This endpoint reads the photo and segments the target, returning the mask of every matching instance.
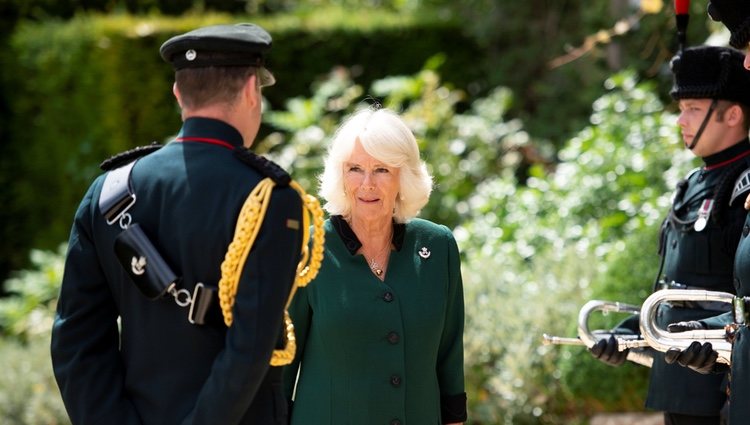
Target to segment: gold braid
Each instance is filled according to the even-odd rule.
[[[233,321],[232,310],[243,266],[256,238],[265,215],[275,183],[269,178],[265,178],[255,187],[246,200],[240,212],[236,226],[233,240],[230,244],[221,267],[222,276],[219,282],[219,298],[225,324],[229,327]],[[291,363],[296,351],[296,342],[293,325],[287,310],[296,292],[297,287],[305,287],[317,274],[322,263],[324,247],[323,212],[318,201],[314,196],[307,194],[297,182],[291,181],[290,186],[298,192],[303,202],[302,220],[303,236],[301,258],[297,267],[295,280],[284,310],[285,338],[285,345],[284,349],[274,351],[270,362],[272,366],[281,366]],[[308,244],[310,237],[310,215],[313,222],[313,241],[311,254]]]

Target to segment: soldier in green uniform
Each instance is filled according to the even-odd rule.
[[[737,328],[732,345],[731,368],[729,375],[729,425],[743,425],[750,422],[750,404],[746,401],[750,391],[750,333],[746,325],[748,317],[736,317],[731,312],[718,316],[701,320],[685,321],[669,325],[669,331],[676,332],[698,329],[719,329],[730,323],[745,322]],[[747,49],[750,42],[750,1],[713,0],[709,3],[708,12],[712,19],[722,22],[731,32],[730,44],[737,49]],[[726,371],[727,367],[716,362],[718,355],[709,342],[702,344],[695,342],[688,348],[681,351],[676,349],[668,351],[665,357],[668,362],[688,367],[701,373],[712,375]],[[750,215],[748,215],[740,232],[741,236],[734,263],[734,285],[737,295],[745,297],[750,296],[750,224]],[[750,53],[745,53],[744,67],[750,70]],[[750,82],[745,82],[744,90],[750,90]],[[745,208],[750,209],[749,197],[745,202]]]
[[[261,87],[273,84],[273,76],[264,68],[264,58],[272,43],[268,32],[252,24],[207,26],[172,38],[160,46],[161,57],[175,67],[174,93],[182,111],[183,125],[176,138],[164,146],[138,149],[105,162],[110,171],[94,180],[78,208],[71,231],[63,281],[52,334],[51,349],[54,371],[67,410],[73,424],[287,424],[287,409],[281,389],[281,368],[268,363],[283,337],[284,308],[293,284],[303,242],[302,201],[283,170],[249,151],[261,123]],[[275,183],[251,250],[242,262],[232,304],[218,306],[217,286],[224,275],[222,268],[242,208],[253,188],[269,176]],[[221,322],[221,311],[232,318],[230,328]]]
[[[680,112],[678,120],[685,146],[703,160],[703,166],[693,171],[678,185],[670,211],[662,226],[659,250],[662,260],[654,290],[670,288],[699,289],[733,292],[732,277],[733,260],[745,216],[743,194],[750,188],[746,184],[747,171],[750,167],[750,144],[747,139],[750,98],[750,80],[742,65],[743,55],[734,49],[704,46],[687,49],[673,58],[671,65],[674,76],[674,85],[670,95],[679,102]],[[723,388],[724,374],[703,375],[677,365],[665,363],[662,353],[655,353],[646,403],[646,407],[665,412],[665,424],[719,424],[721,410],[726,398]],[[668,324],[680,321],[701,319],[723,313],[729,306],[724,303],[693,302],[675,303],[660,306],[657,316],[658,326],[666,328]],[[594,356],[609,364],[622,364],[628,351],[618,352],[615,338],[601,339],[591,350]],[[631,331],[638,332],[636,320],[629,320]]]

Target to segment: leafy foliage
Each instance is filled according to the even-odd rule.
[[[20,342],[26,342],[41,335],[46,336],[51,331],[52,315],[62,279],[66,246],[61,245],[56,252],[37,250],[32,250],[30,257],[32,268],[20,271],[4,283],[9,295],[0,299],[0,335],[8,336]]]
[[[0,415],[5,423],[23,425],[61,425],[70,423],[64,408],[53,374],[49,355],[51,325],[63,271],[65,247],[61,246],[57,251],[33,250],[31,254],[32,267],[17,273],[5,283],[10,292],[9,296],[0,299],[0,356],[3,360],[4,373],[0,374]]]
[[[666,112],[649,84],[637,84],[633,73],[622,73],[606,81],[609,92],[595,102],[589,125],[572,138],[560,152],[560,162],[551,173],[535,166],[525,188],[503,174],[480,185],[469,200],[475,216],[455,230],[467,260],[463,263],[467,298],[467,358],[469,386],[474,389],[471,410],[477,423],[568,423],[581,420],[593,412],[605,410],[640,410],[645,393],[646,369],[631,364],[615,370],[596,361],[581,348],[539,347],[541,334],[574,335],[577,310],[591,297],[638,304],[648,294],[657,266],[655,233],[677,178],[685,173],[693,161],[681,147],[672,116]]]
[[[607,81],[608,93],[595,102],[589,125],[568,141],[556,162],[546,159],[546,151],[530,149],[531,142],[519,121],[504,116],[513,100],[506,88],[496,88],[488,96],[464,105],[465,94],[441,82],[436,71],[426,69],[413,75],[391,77],[376,81],[366,90],[354,82],[347,68],[335,68],[327,78],[316,83],[311,97],[290,99],[283,110],[267,110],[265,119],[276,128],[257,147],[293,171],[294,177],[313,192],[328,140],[345,114],[376,101],[400,111],[417,135],[422,153],[436,179],[437,190],[421,216],[451,225],[462,249],[466,308],[465,357],[471,424],[582,424],[591,413],[612,410],[641,410],[647,369],[630,364],[614,370],[591,358],[582,347],[541,347],[540,334],[573,335],[578,308],[591,297],[638,304],[647,294],[656,268],[654,249],[659,218],[668,205],[670,189],[692,164],[692,159],[681,147],[674,124],[674,116],[665,111],[650,84],[638,84],[633,73],[618,74]],[[60,280],[62,252],[35,255],[37,267],[19,274],[10,286],[19,292],[0,307],[5,338],[0,351],[13,353],[19,339],[31,346],[39,340],[30,321],[21,319],[37,313],[16,306],[37,305],[47,324],[52,315],[54,289]],[[517,169],[527,165],[530,177],[520,185]],[[604,327],[611,327],[611,318],[595,319]],[[33,387],[29,378],[14,377]],[[47,352],[29,352],[34,356],[47,356]],[[369,101],[359,100],[369,92]]]
[[[0,145],[0,201],[5,207],[0,212],[0,221],[14,225],[0,227],[0,280],[4,279],[10,270],[22,268],[30,248],[52,249],[69,234],[71,219],[85,189],[99,170],[96,165],[108,157],[131,148],[166,139],[180,128],[180,115],[172,93],[173,71],[158,55],[159,46],[171,36],[200,26],[238,21],[238,17],[216,14],[189,15],[178,18],[157,15],[142,17],[123,14],[111,16],[80,15],[68,21],[23,22],[15,30],[0,58],[5,66],[0,67],[0,113],[0,134],[5,142]],[[353,15],[340,11],[326,10],[254,20],[273,33],[274,46],[269,65],[280,83],[265,92],[270,105],[281,106],[287,99],[309,92],[310,83],[339,63],[354,70],[358,79],[368,83],[390,73],[411,73],[419,71],[426,59],[436,52],[443,52],[450,59],[441,64],[441,71],[464,86],[479,73],[464,70],[463,63],[476,56],[476,46],[463,36],[455,22],[428,14],[416,16],[377,11]],[[395,45],[402,47],[382,57],[378,56]]]
[[[453,226],[462,248],[467,310],[465,343],[472,423],[533,424],[582,422],[588,414],[604,410],[641,410],[648,370],[632,364],[614,370],[593,359],[581,348],[540,347],[541,333],[574,334],[578,309],[591,298],[639,304],[648,294],[658,265],[656,232],[677,180],[695,163],[691,155],[682,148],[673,115],[665,111],[652,83],[638,83],[634,72],[619,73],[606,81],[607,93],[594,102],[588,125],[566,143],[555,162],[549,160],[551,148],[532,142],[518,120],[505,118],[513,99],[507,89],[499,88],[466,106],[463,113],[457,112],[465,94],[440,83],[435,73],[427,69],[413,76],[398,76],[376,81],[367,92],[352,84],[346,71],[338,68],[329,79],[320,83],[311,99],[296,98],[288,103],[287,110],[267,113],[268,122],[291,133],[288,142],[280,132],[270,135],[264,146],[310,188],[314,183],[326,142],[343,114],[358,106],[355,101],[361,92],[377,96],[381,104],[401,111],[417,136],[424,157],[434,175],[437,189],[421,216]],[[610,328],[623,317],[592,317],[592,327]],[[519,168],[527,165],[529,178],[519,182]]]
[[[49,336],[39,335],[24,343],[12,339],[0,338],[0,358],[2,358],[5,371],[0,376],[0,415],[3,419],[3,423],[19,425],[63,425],[70,424],[56,383],[53,377],[52,367],[49,357]]]
[[[315,84],[312,98],[294,98],[287,101],[285,110],[265,112],[264,120],[279,130],[271,134],[259,143],[258,149],[265,152],[283,166],[292,170],[294,177],[310,190],[317,186],[317,177],[322,170],[322,161],[328,141],[342,118],[357,108],[376,103],[400,112],[415,133],[424,159],[436,182],[436,189],[422,215],[453,227],[462,221],[470,207],[465,201],[478,185],[490,176],[505,172],[512,174],[525,161],[531,160],[524,149],[530,149],[529,138],[518,120],[504,121],[504,115],[512,100],[510,92],[504,88],[497,88],[486,97],[474,100],[462,114],[458,112],[467,96],[464,92],[442,82],[437,72],[431,69],[439,66],[442,57],[438,56],[428,61],[424,70],[410,76],[395,76],[374,81],[369,91],[354,83],[350,71],[340,67],[333,70],[327,79]],[[363,94],[369,94],[365,100],[358,101]]]

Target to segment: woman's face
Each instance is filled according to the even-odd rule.
[[[369,155],[364,149],[358,139],[357,140],[349,160],[344,162],[343,166],[344,180],[344,189],[347,197],[351,204],[351,216],[355,219],[370,219],[381,218],[390,220],[393,215],[394,208],[400,185],[399,169],[386,165]]]

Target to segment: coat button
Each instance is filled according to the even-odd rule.
[[[392,386],[396,387],[400,386],[401,382],[401,378],[397,375],[392,375],[391,378],[390,383],[391,381]]]
[[[390,425],[401,425],[401,421],[398,419],[394,419],[390,421]]]
[[[744,225],[743,230],[742,232],[743,236],[747,236],[750,232],[750,225]]]
[[[394,297],[393,293],[389,292],[385,292],[383,296],[384,301],[389,302],[389,303],[393,301]]]
[[[673,240],[671,244],[671,245],[673,249],[676,248],[677,244],[677,241],[675,240]]]
[[[396,344],[398,343],[400,338],[398,333],[391,331],[393,332],[389,332],[387,336],[388,341],[392,344]]]

